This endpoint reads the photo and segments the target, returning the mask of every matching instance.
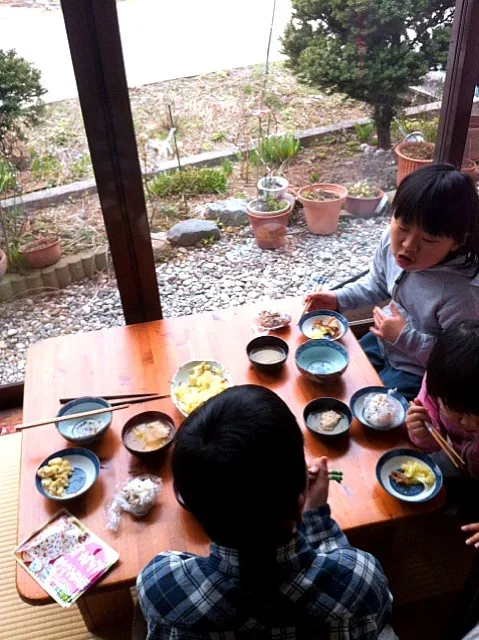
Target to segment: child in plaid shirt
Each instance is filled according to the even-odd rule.
[[[302,433],[293,414],[274,392],[256,385],[243,385],[230,388],[207,402],[188,417],[178,432],[172,462],[175,490],[187,509],[197,518],[213,541],[208,558],[172,551],[158,554],[140,574],[137,581],[139,603],[148,627],[147,640],[322,640],[396,638],[387,622],[391,612],[391,597],[382,568],[374,557],[350,546],[345,536],[331,517],[327,502],[329,478],[326,458],[316,459],[308,470],[305,462]]]

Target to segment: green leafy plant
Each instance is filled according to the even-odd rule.
[[[228,183],[227,176],[223,169],[205,168],[189,168],[182,171],[177,171],[159,174],[150,181],[149,186],[149,192],[155,196],[160,197],[184,194],[191,195],[224,193],[227,189]]]
[[[60,163],[56,156],[50,153],[47,153],[43,155],[38,155],[33,149],[30,154],[31,156],[31,169],[35,178],[40,179],[47,179],[56,176],[60,173],[62,168]]]
[[[84,154],[77,159],[70,167],[70,174],[73,179],[80,179],[86,176],[90,173],[91,169],[91,158],[89,154]]]
[[[211,139],[213,142],[217,142],[224,141],[226,138],[226,134],[223,132],[214,132],[211,137]]]
[[[0,49],[0,149],[4,155],[10,155],[16,139],[24,140],[24,129],[33,127],[39,123],[44,111],[44,104],[41,99],[46,91],[40,82],[41,72],[30,63],[16,54],[15,50],[4,51]]]
[[[273,212],[280,211],[289,205],[288,201],[283,199],[277,199],[275,196],[269,195],[258,200],[255,208],[261,211],[270,213]]]
[[[295,138],[294,134],[288,134],[284,135],[267,137],[261,140],[256,150],[252,151],[252,159],[253,163],[260,163],[272,167],[278,167],[295,159],[300,151],[301,146],[299,141]]]
[[[24,265],[24,259],[19,250],[27,221],[27,217],[24,208],[14,203],[8,207],[0,207],[0,229],[2,238],[2,242],[7,258],[8,266],[11,271],[20,270]],[[6,159],[0,159],[0,200],[4,201],[13,194],[15,193],[18,188],[15,169]]]
[[[234,167],[233,168],[233,164],[230,159],[225,159],[227,160],[224,160],[221,166],[222,169],[224,173],[228,178],[232,175]]]
[[[369,144],[372,140],[375,128],[373,123],[364,123],[366,124],[355,123],[354,128],[356,137],[361,144]]]
[[[364,181],[359,181],[353,184],[347,185],[348,193],[349,196],[359,198],[365,198],[365,199],[377,197],[378,193],[378,188],[370,183],[366,180],[362,180]]]
[[[310,182],[313,183],[319,183],[320,181],[320,174],[316,172],[313,172],[310,176]]]
[[[343,93],[352,98],[372,105],[379,147],[388,149],[391,145],[390,128],[396,111],[409,86],[418,84],[428,70],[446,61],[453,16],[454,0],[341,0],[292,0],[293,15],[282,40],[289,66],[299,79],[323,90]]]

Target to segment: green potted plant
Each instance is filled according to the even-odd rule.
[[[337,229],[339,221],[340,210],[346,199],[348,192],[346,188],[337,184],[327,183],[316,183],[299,189],[298,198],[304,208],[307,225],[310,232],[314,234],[329,235],[335,232]]]
[[[285,241],[285,234],[291,212],[294,206],[295,198],[289,194],[285,194],[282,198],[278,199],[270,195],[263,198],[256,198],[247,204],[247,214],[254,233],[257,245],[261,248],[278,248],[284,245]]]
[[[0,229],[4,250],[0,250],[0,280],[5,274],[8,269],[13,270],[19,267],[21,260],[18,250],[27,222],[27,218],[23,209],[14,203],[6,207],[6,200],[12,195],[14,200],[15,193],[18,188],[16,179],[15,170],[9,162],[5,160],[0,160]]]
[[[373,214],[384,196],[384,192],[377,187],[371,184],[366,179],[347,186],[348,191],[348,195],[346,199],[345,208],[350,214],[364,216],[369,216]]]

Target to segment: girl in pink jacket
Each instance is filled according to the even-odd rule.
[[[427,372],[417,399],[412,404],[407,414],[406,423],[411,441],[425,452],[433,452],[441,450],[425,425],[426,421],[447,440],[466,463],[461,470],[463,474],[478,480],[479,476],[479,320],[466,320],[452,325],[441,334],[432,350],[427,367]]]

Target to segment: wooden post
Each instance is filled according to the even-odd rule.
[[[156,320],[162,317],[141,172],[135,137],[121,43],[116,0],[61,0],[62,8],[85,127],[104,220],[125,317],[127,324]]]
[[[435,162],[448,162],[460,167],[462,163],[469,124],[475,87],[477,82],[479,65],[479,0],[457,0],[447,64],[445,84],[436,143]]]

